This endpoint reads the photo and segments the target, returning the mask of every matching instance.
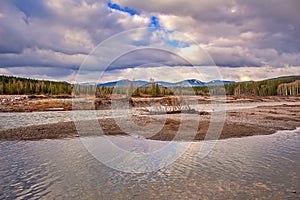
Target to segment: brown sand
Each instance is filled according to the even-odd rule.
[[[263,106],[251,109],[244,109],[227,112],[225,123],[219,139],[257,135],[263,135],[275,133],[278,130],[292,130],[300,126],[300,105],[282,105],[278,106]],[[2,131],[0,133],[0,140],[32,140],[66,138],[78,137],[79,136],[74,122],[62,122],[64,123],[49,124],[23,127]],[[181,121],[176,118],[176,115],[169,115],[169,118],[165,122],[161,120],[144,116],[133,116],[135,123],[142,126],[151,122],[152,127],[163,125],[163,129],[156,134],[151,136],[147,136],[148,139],[169,141],[174,139],[178,131]],[[201,115],[201,119],[199,125],[197,133],[193,133],[188,127],[195,125],[195,121],[185,121],[184,134],[179,137],[176,137],[176,140],[203,140],[207,133],[208,128],[210,124],[210,115]],[[114,119],[98,119],[99,123],[105,135],[126,135],[126,133],[120,129]],[[93,125],[93,121],[82,121],[80,124],[81,132],[80,136],[101,135],[99,129]]]

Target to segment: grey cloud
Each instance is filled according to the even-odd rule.
[[[114,26],[112,22],[116,20],[116,16],[109,17],[107,8],[102,4],[98,3],[93,6],[86,3],[85,7],[81,5],[80,1],[62,1],[57,8],[56,5],[50,5],[51,1],[43,1],[44,3],[39,3],[36,5],[32,1],[28,2],[19,3],[18,7],[12,4],[12,1],[7,1],[5,0],[0,2],[0,12],[4,14],[0,19],[1,26],[0,33],[1,38],[0,47],[0,51],[3,53],[9,53],[14,52],[19,53],[28,48],[33,48],[48,49],[68,54],[84,53],[88,54],[97,43],[114,33],[122,30],[122,27],[116,25]],[[87,46],[78,44],[73,46],[67,43],[65,36],[67,31],[71,34],[86,33],[77,40],[90,40],[91,45]],[[32,9],[26,9],[31,5],[25,5],[30,2],[35,5]],[[40,14],[34,14],[40,9],[45,11],[44,16],[43,17],[43,12],[37,12]]]
[[[115,60],[111,65],[112,69],[117,69],[124,68],[124,66],[130,67],[135,68],[133,67],[145,66],[158,67],[162,65],[167,66],[179,66],[177,65],[185,66],[193,65],[190,63],[186,60],[185,60],[181,57],[171,52],[168,52],[164,50],[157,49],[153,49],[149,48],[150,49],[143,49],[130,52],[129,53],[122,56]]]
[[[46,67],[53,67],[57,69],[64,68],[78,69],[81,63],[85,57],[85,55],[79,54],[77,54],[69,55],[49,50],[33,49],[26,49],[20,54],[12,54],[14,53],[6,54],[0,54],[0,58],[1,66],[2,68],[13,67],[27,66]]]
[[[0,29],[0,53],[21,53],[23,49],[27,46],[28,46],[28,41],[27,35],[29,35],[29,32],[27,30],[26,20],[26,16],[22,12],[18,12],[18,11],[14,6],[10,4],[6,1],[0,1],[0,14],[1,12],[0,21],[1,24]]]
[[[59,77],[57,78],[68,76],[73,70],[65,68],[59,68],[59,71],[57,68],[49,67],[39,67],[23,66],[21,67],[17,67],[7,68],[7,69],[9,72],[11,74],[28,77]]]
[[[97,44],[114,34],[124,30],[124,22],[120,23],[119,20],[125,17],[120,13],[111,13],[107,7],[105,2],[77,0],[75,1],[54,1],[50,0],[38,1],[14,1],[2,0],[0,3],[0,68],[20,67],[25,66],[30,67],[43,68],[52,67],[57,71],[64,70],[64,68],[72,69],[78,69],[84,59]],[[140,26],[142,22],[136,22],[129,18],[127,23],[131,23],[131,27]]]
[[[259,66],[263,65],[258,57],[254,54],[248,50],[244,49],[240,47],[232,48],[233,47],[227,48],[229,47],[224,48],[220,47],[214,47],[216,48],[211,48],[208,50],[217,66],[228,66],[232,67],[255,66]]]
[[[289,0],[285,1],[277,0],[265,0],[261,1],[245,0],[224,1],[220,0],[216,0],[208,1],[204,0],[183,2],[178,0],[173,0],[159,1],[151,0],[146,4],[137,0],[117,0],[122,5],[127,6],[150,13],[156,13],[162,16],[161,23],[169,28],[173,28],[193,36],[194,39],[201,44],[211,44],[217,47],[224,47],[224,45],[234,48],[241,47],[245,49],[240,52],[253,51],[253,55],[257,49],[275,49],[279,55],[284,54],[288,54],[292,55],[300,52],[300,15],[299,11],[300,5],[300,1],[296,0]],[[242,38],[241,34],[251,32],[256,34],[260,34],[260,38]],[[256,61],[239,63],[234,64],[240,66],[252,64],[252,62],[256,63]],[[227,39],[227,43],[219,42],[221,38]],[[180,20],[180,18],[193,19],[191,20]],[[247,61],[247,55],[239,55],[244,57]],[[172,21],[171,16],[177,17]],[[269,58],[262,58],[262,62]],[[227,52],[221,52],[226,56]],[[217,54],[211,56],[219,57]],[[226,65],[226,61],[221,65]],[[231,56],[230,52],[227,56]],[[287,64],[292,64],[287,61]]]
[[[0,11],[3,15],[0,19],[1,26],[0,31],[1,40],[0,43],[0,53],[19,53],[28,48],[32,48],[47,49],[68,54],[75,54],[82,53],[87,54],[100,42],[114,34],[124,30],[123,24],[118,21],[125,16],[117,13],[111,13],[107,7],[105,2],[89,1],[80,0],[72,1],[40,1],[36,4],[32,1],[17,1],[17,6],[10,1],[4,0],[0,2]],[[78,35],[77,40],[78,44],[69,44],[66,37],[66,32],[71,36]],[[129,19],[127,23],[133,23],[132,27],[142,25],[133,22]]]

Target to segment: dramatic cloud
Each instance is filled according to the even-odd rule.
[[[0,5],[0,73],[5,74],[39,78],[45,78],[72,81],[78,69],[93,49],[111,37],[118,38],[93,52],[88,60],[88,65],[82,71],[81,81],[97,80],[95,73],[98,69],[102,70],[109,64],[106,80],[112,80],[127,76],[123,74],[137,67],[146,65],[137,76],[151,74],[170,80],[177,78],[167,77],[167,73],[157,72],[172,69],[183,72],[185,77],[195,78],[199,76],[187,71],[192,65],[183,58],[187,56],[197,66],[201,67],[214,64],[209,58],[213,59],[225,79],[241,80],[252,79],[258,79],[283,75],[299,74],[300,58],[300,16],[299,12],[300,2],[296,0],[266,0],[262,1],[242,0],[212,0],[208,1],[204,0],[183,2],[178,0],[166,0],[162,1],[150,0],[146,2],[138,0],[116,0],[112,1],[80,0],[1,0]],[[137,31],[133,34],[120,38],[114,35],[131,29],[150,27],[148,31]],[[130,51],[123,56],[111,58],[126,50]],[[171,52],[149,49],[147,47],[167,50]],[[196,49],[195,42],[201,46],[203,50]],[[215,77],[207,75],[201,78],[207,79]],[[132,51],[141,48],[147,49],[141,51]]]
[[[246,0],[225,1],[219,0],[206,1],[206,0],[182,2],[178,0],[168,1],[160,1],[150,0],[145,5],[142,1],[134,0],[117,0],[118,3],[140,10],[151,13],[156,13],[161,24],[168,29],[180,31],[197,41],[201,45],[208,51],[219,65],[239,66],[260,65],[267,63],[273,64],[273,57],[264,57],[262,50],[275,51],[278,57],[287,57],[291,58],[290,63],[285,59],[281,60],[277,59],[278,63],[274,63],[278,66],[284,64],[282,63],[295,65],[295,55],[299,57],[300,47],[300,15],[299,11],[300,3],[298,0],[289,0],[285,1],[277,0],[258,1]],[[237,49],[240,52],[233,54]],[[232,57],[232,62],[227,61]],[[296,61],[297,65],[300,62]]]
[[[69,73],[73,73],[73,69],[78,69],[85,57],[97,45],[102,41],[112,35],[129,28],[144,27],[148,25],[148,21],[140,17],[131,17],[129,13],[117,12],[110,9],[105,2],[55,0],[35,1],[31,0],[27,1],[10,1],[4,0],[0,2],[0,22],[1,26],[0,31],[0,68],[7,68],[18,67],[18,69],[32,67],[36,67],[35,73],[44,73],[39,67],[52,67],[57,71],[56,75],[60,76],[63,68],[69,68]]]

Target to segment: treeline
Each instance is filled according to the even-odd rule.
[[[95,96],[99,98],[109,98],[113,95],[121,95],[129,97],[160,97],[174,95],[198,95],[221,94],[225,94],[225,90],[224,87],[217,86],[209,87],[209,88],[204,86],[202,87],[165,87],[154,83],[144,86],[137,87],[131,84],[127,86],[119,86],[115,87],[111,86],[107,87],[101,86],[103,87],[89,85],[91,86],[78,85],[74,86],[74,91],[73,89],[75,95],[84,96],[88,95],[89,96]]]
[[[103,98],[106,97],[110,97],[115,94],[130,96],[149,96],[156,97],[172,95],[202,95],[202,96],[226,94],[226,95],[245,96],[265,96],[288,95],[300,95],[300,76],[294,76],[282,77],[260,81],[252,81],[229,84],[222,86],[207,86],[185,87],[166,87],[159,85],[154,82],[148,85],[137,87],[132,82],[126,86],[122,87],[102,87],[90,85],[75,85],[65,82],[60,82],[22,78],[0,75],[0,94],[10,95],[17,94],[32,94],[59,95],[66,94],[85,95],[89,95]]]
[[[286,77],[282,77],[260,81],[256,81],[243,82],[225,85],[227,95],[233,95],[238,96],[242,95],[249,96],[271,96],[282,95],[282,94],[279,89],[283,84],[295,82],[296,80],[300,80],[300,76],[290,76]],[[288,92],[287,95],[289,95]]]
[[[127,86],[121,87],[119,86],[115,87],[109,86],[111,87],[106,87],[102,86],[102,87],[90,85],[91,86],[78,85],[74,86],[74,90],[73,90],[75,95],[94,95],[99,98],[102,98],[109,97],[112,95],[121,95],[137,97],[140,96],[148,96],[157,97],[170,95],[174,95],[174,91],[170,88],[159,86],[158,84],[154,84],[147,86],[138,87],[133,85],[134,84],[130,84]]]
[[[52,95],[71,94],[72,92],[72,85],[66,82],[60,82],[41,80],[37,80],[25,78],[21,78],[10,76],[5,76],[1,75],[0,78],[0,94],[3,95],[15,95],[32,94],[41,95],[39,94]]]
[[[164,87],[155,83],[150,84],[145,86],[138,87],[132,84],[132,83],[127,86],[110,87],[88,86],[81,86],[83,85],[74,86],[74,93],[77,95],[90,95],[102,98],[108,98],[114,95],[120,95],[140,97],[156,97],[172,95],[199,95],[203,96],[216,95],[222,95],[247,96],[265,96],[288,95],[296,95],[300,94],[300,80],[300,76],[291,76],[289,77],[283,77],[279,78],[260,81],[252,81],[235,83],[231,84],[211,86],[178,87]]]

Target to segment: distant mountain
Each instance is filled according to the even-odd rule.
[[[135,85],[139,87],[149,84],[149,82],[145,81],[137,80],[139,81],[135,81]]]
[[[111,82],[103,83],[98,84],[99,87],[115,87],[113,86],[124,87],[129,86],[130,84],[134,84],[132,85],[140,87],[148,84],[150,83],[148,82],[139,80],[137,81],[131,81],[127,79],[122,79],[124,80],[115,81]]]
[[[228,81],[218,80],[215,80],[205,83],[205,85],[210,86],[216,85],[220,85],[224,84],[225,85],[235,83],[235,81]]]
[[[120,80],[122,81],[117,81],[111,82],[101,83],[97,85],[100,87],[113,87],[117,85],[118,82],[118,86],[120,84],[124,84],[123,86],[125,86],[125,81],[126,80]]]
[[[94,86],[97,84],[94,82],[86,82],[84,83],[79,83],[73,84],[76,86]]]
[[[220,85],[225,84],[223,85],[235,83],[234,81],[229,81],[215,80],[208,82],[204,82],[194,79],[188,79],[190,80],[185,80],[178,82],[172,83],[170,82],[158,81],[154,83],[164,87],[186,87],[203,86],[207,86]],[[116,86],[123,87],[129,86],[131,84],[135,86],[141,87],[142,86],[146,86],[151,84],[150,82],[138,80],[139,81],[131,81],[127,79],[123,79],[123,80],[116,81],[103,83],[98,84],[99,87],[112,87]]]
[[[195,79],[190,79],[192,80],[186,80],[178,82],[173,83],[167,82],[161,82],[163,81],[155,82],[158,84],[165,87],[183,87],[200,86],[204,86],[205,84],[205,83]]]

